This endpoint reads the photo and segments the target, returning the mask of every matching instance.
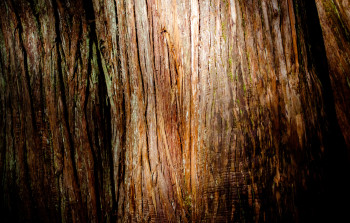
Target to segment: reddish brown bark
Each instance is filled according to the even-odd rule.
[[[146,0],[88,0],[7,0],[0,3],[0,92],[1,130],[0,137],[1,209],[14,222],[40,221],[47,222],[200,222],[282,222],[335,220],[345,215],[347,207],[339,202],[342,197],[348,196],[346,178],[348,169],[346,153],[349,132],[346,72],[349,62],[343,54],[349,51],[347,32],[347,9],[334,16],[335,11],[323,11],[331,1],[275,0],[210,0],[206,1]],[[341,62],[343,70],[335,65],[337,60]]]
[[[322,29],[323,37],[325,41],[325,46],[327,55],[329,71],[332,88],[337,90],[333,91],[335,102],[338,121],[347,144],[348,150],[350,155],[350,106],[350,55],[350,15],[349,0],[336,1],[330,0],[326,0],[324,1],[316,1]]]

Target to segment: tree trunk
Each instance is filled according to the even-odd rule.
[[[316,1],[323,33],[323,37],[325,41],[325,47],[327,54],[331,84],[334,90],[333,93],[335,100],[335,107],[338,119],[338,121],[349,150],[350,148],[350,70],[350,4],[349,0],[334,1],[332,0],[325,0],[323,1]],[[348,149],[348,155],[350,152]]]
[[[0,149],[1,209],[10,222],[202,222],[286,222],[335,221],[345,216],[349,206],[341,204],[340,200],[349,198],[347,179],[349,175],[347,152],[350,148],[350,79],[349,10],[348,1],[270,0],[186,0],[182,1],[170,0],[6,0],[0,3],[0,113]]]

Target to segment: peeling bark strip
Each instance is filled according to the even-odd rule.
[[[346,180],[349,172],[346,153],[350,140],[349,109],[350,81],[349,8],[348,1],[264,0],[104,0],[5,0],[0,2],[0,192],[1,212],[9,222],[271,222],[310,222],[341,219],[347,213],[348,207],[340,204],[340,199],[349,195]]]

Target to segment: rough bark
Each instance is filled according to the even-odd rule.
[[[6,0],[0,3],[0,91],[1,131],[0,135],[1,209],[12,222],[40,221],[45,222],[201,222],[282,222],[334,220],[345,215],[348,205],[340,205],[341,196],[348,196],[346,180],[348,175],[345,138],[349,149],[349,89],[348,82],[349,66],[348,6],[343,9],[332,1],[274,0],[210,0],[206,1],[186,0],[104,0]]]
[[[338,121],[347,144],[348,150],[348,154],[350,154],[350,91],[350,23],[350,4],[348,0],[332,1],[334,0],[326,0],[322,1],[316,1],[322,29],[323,37],[325,41],[325,48],[327,53],[328,65],[331,83],[334,90],[333,93],[335,101],[335,105]]]

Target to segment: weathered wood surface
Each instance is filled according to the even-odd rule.
[[[349,70],[348,1],[340,1],[344,9],[339,4],[327,6],[334,1],[270,0],[210,0],[206,1],[186,0],[87,0],[5,0],[0,3],[0,95],[1,129],[0,138],[1,208],[12,221],[75,222],[166,222],[274,222],[322,220],[327,216],[338,217],[332,211],[340,206],[337,199],[347,193],[345,181],[347,177],[344,137],[349,149]],[[315,2],[319,10],[320,24],[318,19]],[[335,111],[341,128],[337,124]]]

